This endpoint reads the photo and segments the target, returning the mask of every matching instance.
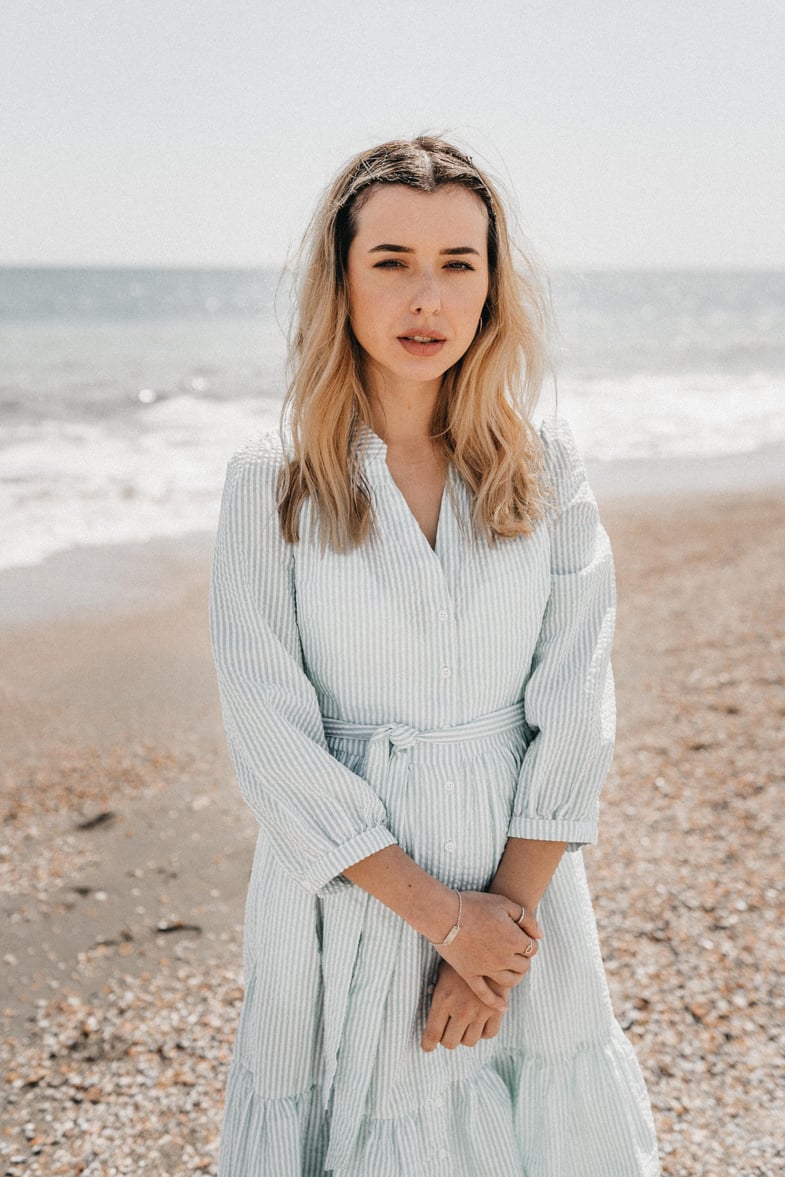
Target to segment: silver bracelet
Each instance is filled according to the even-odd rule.
[[[453,889],[458,898],[458,913],[456,922],[441,942],[431,942],[434,946],[439,947],[449,946],[457,936],[462,927],[461,919],[462,915],[462,896],[460,891]]]

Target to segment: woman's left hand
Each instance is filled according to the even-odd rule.
[[[421,1043],[422,1050],[431,1053],[439,1043],[447,1049],[453,1049],[460,1045],[474,1047],[481,1039],[495,1037],[502,1025],[503,1013],[483,1003],[463,979],[446,961],[442,961],[433,994],[429,1013]],[[493,983],[492,987],[499,996],[507,997],[508,991]]]

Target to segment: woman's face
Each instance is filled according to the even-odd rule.
[[[476,333],[489,287],[487,247],[488,215],[482,200],[466,188],[451,184],[428,194],[397,184],[380,184],[371,193],[357,214],[356,234],[347,253],[351,327],[363,353],[363,372],[368,393],[372,395],[383,388],[386,395],[412,391],[412,385],[436,395],[444,373],[464,355]]]

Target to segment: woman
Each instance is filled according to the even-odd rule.
[[[503,208],[491,184],[467,156],[442,139],[382,144],[351,161],[328,191],[312,224],[299,298],[285,439],[267,438],[234,456],[225,489],[214,564],[210,619],[226,729],[239,785],[260,826],[246,906],[243,1007],[228,1081],[219,1166],[220,1177],[426,1177],[634,1177],[658,1173],[651,1113],[638,1065],[611,1012],[579,847],[596,839],[598,794],[610,760],[614,721],[609,654],[615,613],[611,553],[570,434],[558,420],[536,433],[528,420],[544,367],[543,306],[532,280],[516,276]]]

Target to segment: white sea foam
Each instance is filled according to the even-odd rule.
[[[276,402],[253,398],[220,401],[182,394],[141,406],[133,423],[52,420],[7,428],[1,453],[0,508],[4,522],[0,544],[0,568],[37,563],[51,553],[76,545],[134,542],[157,536],[173,536],[215,527],[227,460],[238,446],[277,424]],[[715,375],[646,375],[609,380],[566,377],[559,384],[559,410],[570,421],[585,459],[599,461],[701,458],[754,451],[768,445],[785,445],[785,382],[761,375],[741,381]],[[552,398],[544,396],[542,409],[549,412]]]
[[[205,401],[183,395],[147,408],[142,429],[132,434],[110,430],[105,424],[46,422],[33,431],[25,427],[3,447],[0,512],[6,523],[0,539],[0,568],[37,563],[53,552],[78,545],[135,542],[155,536],[174,536],[215,527],[227,460],[240,443],[273,427],[276,418],[267,401]]]
[[[785,378],[757,372],[743,379],[736,375],[712,373],[644,374],[582,380],[568,377],[559,383],[559,410],[570,422],[585,458],[597,461],[650,460],[673,458],[704,458],[751,452],[770,446],[785,445]]]

